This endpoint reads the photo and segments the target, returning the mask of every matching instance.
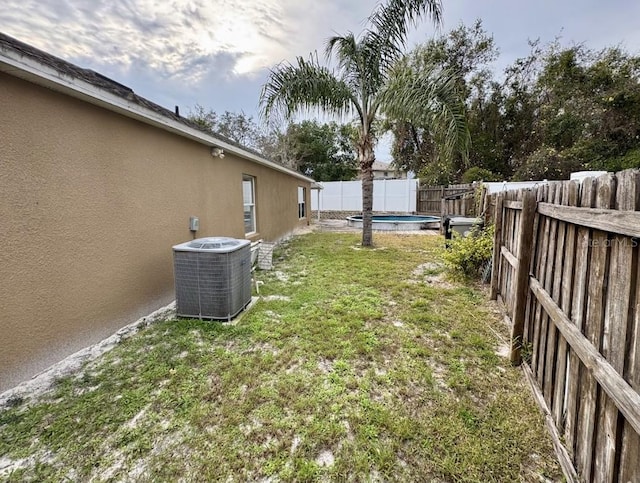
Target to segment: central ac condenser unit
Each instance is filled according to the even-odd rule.
[[[173,246],[174,262],[174,270],[177,316],[208,319],[230,320],[251,302],[251,260],[250,241],[224,237],[211,237],[199,239]]]

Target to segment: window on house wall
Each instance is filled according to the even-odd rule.
[[[244,213],[244,220],[245,234],[248,234],[256,232],[255,201],[255,178],[248,175],[243,175],[242,185]]]
[[[306,188],[304,187],[298,187],[298,215],[300,219],[305,218],[306,218]]]

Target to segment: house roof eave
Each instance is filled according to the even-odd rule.
[[[226,153],[230,153],[256,163],[287,174],[310,183],[314,180],[296,171],[289,169],[230,142],[187,125],[118,95],[109,92],[81,79],[63,73],[30,57],[10,49],[2,48],[0,52],[0,71],[92,104],[208,146],[222,148]]]

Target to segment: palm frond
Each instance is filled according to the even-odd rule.
[[[363,74],[368,70],[368,65],[362,55],[361,48],[353,33],[349,32],[346,36],[335,36],[328,39],[325,48],[325,55],[327,60],[335,57],[341,77],[350,87],[354,91],[361,91]]]
[[[400,63],[394,70],[388,82],[378,98],[380,109],[388,117],[428,128],[442,142],[443,154],[449,157],[456,151],[460,152],[466,162],[471,141],[466,120],[465,107],[458,90],[457,73],[435,67],[422,69],[418,72],[407,67],[405,63]]]
[[[280,64],[271,70],[267,81],[262,88],[260,99],[261,114],[266,118],[273,116],[281,116],[286,119],[290,118],[296,113],[315,109],[341,116],[352,114],[355,109],[361,117],[361,111],[357,99],[349,85],[343,80],[337,77],[327,68],[319,65],[316,57],[312,56],[308,61],[298,56],[295,65],[285,62]]]
[[[342,79],[349,85],[353,92],[356,92],[364,112],[368,112],[369,101],[382,85],[383,81],[378,68],[378,57],[367,44],[357,40],[351,32],[344,36],[336,36],[327,40],[326,51],[327,60],[334,56]]]
[[[390,0],[384,5],[380,5],[369,18],[369,21],[373,27],[370,31],[376,32],[388,42],[398,46],[404,46],[409,28],[415,25],[420,18],[425,15],[431,18],[437,26],[442,21],[442,7],[441,0]]]
[[[340,65],[349,65],[357,59],[358,53],[358,48],[357,41],[354,34],[352,32],[348,32],[345,36],[333,36],[326,40],[325,55],[328,61],[334,52]]]
[[[442,7],[441,0],[390,0],[385,4],[379,6],[369,18],[371,26],[364,35],[363,42],[370,46],[376,53],[382,74],[386,74],[397,60],[401,57],[406,44],[409,28],[415,25],[420,18],[424,16],[430,17],[437,26],[442,21]]]

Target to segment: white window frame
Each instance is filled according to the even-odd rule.
[[[298,195],[298,219],[307,219],[306,202],[306,187],[299,186],[297,191]]]
[[[256,225],[255,194],[255,177],[250,175],[243,174],[242,181],[243,212],[243,218],[245,213],[249,212],[249,219],[251,222],[251,230],[247,231],[246,219],[244,219],[245,235],[250,235],[256,233],[257,230]],[[250,182],[251,190],[250,192],[251,198],[248,203],[245,199],[245,190],[244,188],[245,182]]]

